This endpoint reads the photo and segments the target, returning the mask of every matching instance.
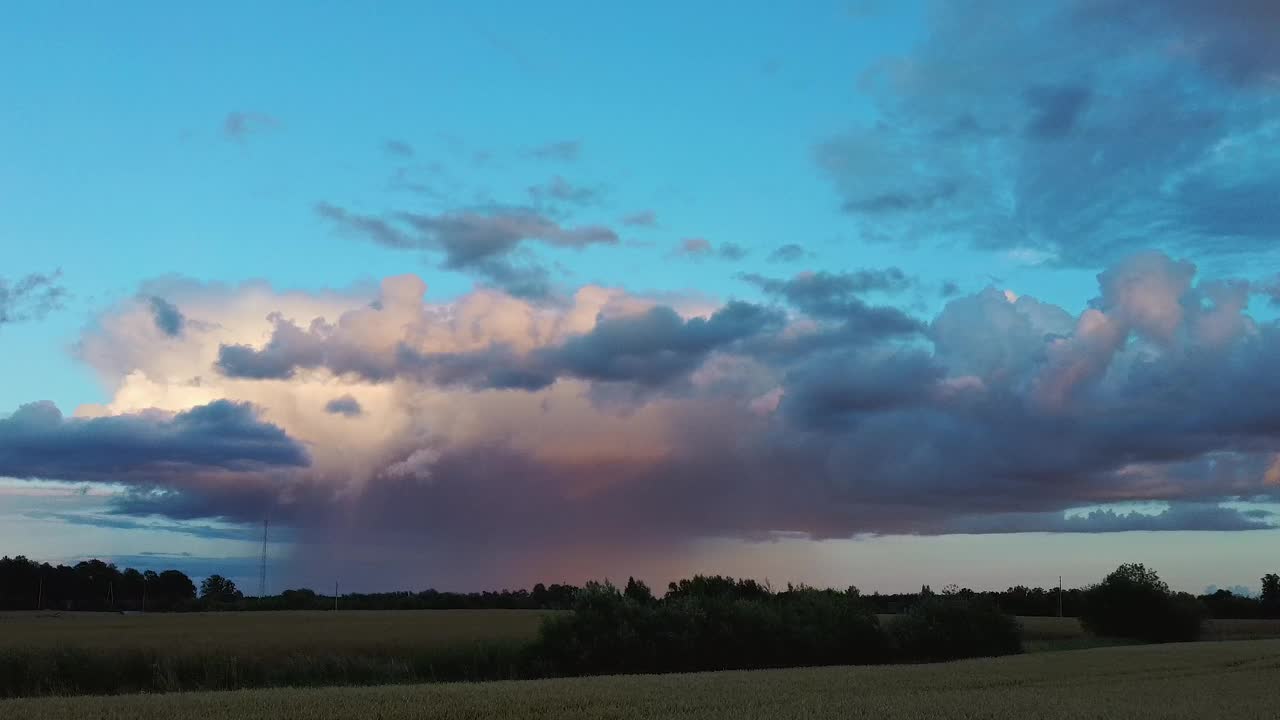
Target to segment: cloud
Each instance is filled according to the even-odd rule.
[[[42,318],[50,312],[61,308],[67,294],[66,288],[59,284],[61,272],[57,271],[51,274],[29,274],[12,283],[0,276],[0,326],[7,324]]]
[[[573,185],[562,177],[557,175],[546,183],[530,186],[528,192],[534,204],[540,206],[547,203],[562,203],[578,206],[589,206],[599,202],[602,192],[596,188]]]
[[[900,269],[892,267],[881,270],[865,270],[833,273],[825,271],[799,273],[788,280],[781,280],[752,273],[740,273],[739,278],[759,288],[767,294],[779,296],[795,307],[813,316],[835,318],[846,317],[861,310],[865,305],[857,296],[872,292],[897,293],[908,289],[913,283]]]
[[[1277,525],[1249,515],[1245,511],[1212,503],[1176,503],[1157,513],[1147,513],[1138,511],[1120,512],[1110,508],[1095,509],[1083,514],[1043,513],[1012,514],[958,521],[951,526],[955,532],[1004,533],[1039,532],[1074,533],[1130,532],[1137,531],[1209,531],[1226,532],[1275,529]]]
[[[634,296],[617,289],[584,286],[566,303],[541,304],[482,287],[448,302],[429,302],[417,277],[390,278],[379,288],[320,293],[279,292],[262,285],[147,287],[205,321],[173,339],[151,331],[150,309],[134,300],[115,307],[87,329],[80,354],[114,389],[110,403],[92,412],[134,423],[139,407],[179,411],[218,399],[260,407],[260,418],[306,450],[310,464],[173,473],[112,499],[114,515],[201,522],[203,517],[254,523],[265,511],[297,535],[296,566],[412,560],[450,582],[488,583],[517,566],[530,576],[577,578],[620,557],[655,563],[685,556],[702,538],[766,538],[779,531],[820,538],[875,534],[1252,530],[1276,520],[1251,503],[1278,499],[1274,468],[1280,467],[1279,325],[1247,314],[1250,286],[1159,254],[1138,254],[1099,272],[1097,298],[1071,310],[996,286],[953,296],[927,324],[893,306],[868,304],[870,292],[892,298],[915,287],[906,275],[886,269],[752,280],[790,312],[746,303]],[[226,348],[241,346],[258,373],[209,372]],[[347,394],[363,408],[355,417],[327,412],[326,405]],[[120,465],[86,455],[85,464],[140,474],[126,452]],[[1124,503],[1166,504],[1168,511],[1130,513]],[[403,564],[362,566],[386,580]]]
[[[1280,306],[1280,274],[1264,282],[1258,289],[1259,293],[1263,296],[1269,298],[1269,303],[1273,306]]]
[[[362,408],[357,399],[350,395],[344,395],[329,401],[325,406],[325,411],[330,413],[342,415],[348,417],[356,417],[362,415]]]
[[[821,356],[798,367],[786,379],[782,408],[794,422],[804,427],[830,427],[842,424],[856,424],[860,416],[883,413],[925,402],[935,391],[945,372],[932,357],[920,351],[874,352],[863,351]]]
[[[873,120],[818,143],[813,156],[836,190],[836,203],[864,236],[912,245],[967,245],[982,250],[1017,251],[1063,265],[1091,268],[1151,245],[1168,252],[1222,256],[1271,252],[1280,226],[1280,206],[1264,200],[1280,180],[1280,130],[1273,121],[1280,104],[1280,54],[1273,5],[1245,0],[1216,4],[1179,0],[1159,9],[1133,0],[1083,0],[1042,5],[983,2],[962,7],[932,4],[928,36],[908,54],[879,61],[860,81],[876,112]]]
[[[586,332],[564,334],[563,339],[518,350],[512,342],[495,341],[467,350],[427,350],[413,338],[429,333],[435,318],[420,305],[421,291],[400,292],[399,288],[411,286],[416,279],[402,278],[384,284],[383,296],[371,307],[345,314],[335,325],[316,318],[305,330],[274,312],[270,318],[275,326],[267,343],[260,349],[241,344],[220,345],[215,368],[226,377],[288,380],[300,371],[322,369],[338,376],[352,376],[368,382],[386,382],[400,377],[443,386],[460,385],[481,389],[541,390],[564,378],[655,387],[688,377],[714,351],[771,330],[781,323],[780,315],[748,303],[732,302],[707,317],[684,318],[668,306],[655,306],[615,316],[599,316]],[[367,335],[385,328],[393,331],[371,344]]]
[[[1027,127],[1027,132],[1035,138],[1052,140],[1063,137],[1071,133],[1075,128],[1079,117],[1086,109],[1091,99],[1091,89],[1073,86],[1059,86],[1055,87],[1035,86],[1027,90],[1027,102],[1033,111]]]
[[[529,154],[534,158],[540,160],[570,162],[578,160],[581,149],[581,142],[577,140],[564,140],[546,144],[532,149]]]
[[[716,246],[704,238],[687,238],[682,241],[672,254],[676,256],[693,259],[716,258],[729,261],[736,261],[744,259],[749,253],[748,249],[736,243],[726,242]]]
[[[117,482],[135,484],[155,482],[193,471],[253,472],[265,469],[300,467],[309,462],[305,449],[278,427],[258,420],[249,404],[219,400],[176,413],[148,412],[91,418],[65,418],[55,405],[46,401],[22,405],[14,414],[0,422],[0,475],[15,478],[61,480],[71,482]]]
[[[510,208],[438,214],[400,212],[388,218],[360,215],[326,203],[320,203],[316,208],[319,215],[345,231],[368,238],[378,244],[394,249],[427,251],[442,254],[441,269],[473,273],[512,294],[524,297],[546,297],[550,292],[549,272],[531,260],[520,264],[512,258],[532,242],[556,248],[582,249],[594,245],[615,245],[619,241],[616,233],[607,227],[596,225],[566,227],[532,210]]]
[[[657,223],[656,213],[652,210],[645,209],[635,212],[625,216],[621,219],[622,225],[630,227],[654,227]]]
[[[169,532],[209,539],[250,540],[254,538],[242,527],[223,527],[202,523],[176,522],[160,520],[142,520],[126,516],[97,513],[84,513],[34,511],[24,514],[32,519],[51,520],[72,525],[123,530],[139,530],[149,532]],[[165,553],[142,553],[151,556],[165,556]]]
[[[252,135],[260,133],[277,128],[280,124],[278,120],[272,116],[263,113],[234,111],[227,114],[223,123],[223,135],[230,140],[242,142]]]
[[[415,154],[414,149],[409,143],[399,140],[392,139],[385,142],[383,146],[384,151],[391,156],[403,158],[412,158]]]
[[[768,255],[767,261],[771,263],[786,263],[797,262],[806,258],[809,254],[800,244],[790,243],[778,247]]]
[[[169,337],[176,337],[181,335],[186,319],[180,310],[173,304],[158,296],[150,296],[147,300],[151,309],[155,327]]]
[[[1280,8],[1264,0],[1233,0],[1217,3],[1205,3],[1194,0],[1175,0],[1157,9],[1136,0],[1098,0],[1082,5],[1076,17],[1087,22],[1131,28],[1153,29],[1165,36],[1185,38],[1176,48],[1176,53],[1191,58],[1225,81],[1241,86],[1259,86],[1272,89],[1280,79]]]

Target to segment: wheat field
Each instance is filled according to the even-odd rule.
[[[659,718],[698,720],[917,718],[1015,719],[1143,718],[1195,719],[1214,717],[1274,719],[1280,712],[1280,639],[1103,648],[912,666],[843,667],[739,672],[348,688],[282,689],[155,695],[0,700],[0,716],[8,720],[36,719],[167,720],[177,717],[210,720],[380,718],[433,718],[438,720],[540,718],[633,720]]]
[[[547,611],[525,610],[409,610],[405,611],[291,611],[269,612],[164,613],[147,614],[18,612],[0,613],[0,650],[23,648],[131,649],[222,650],[244,654],[280,651],[299,653],[326,651],[391,652],[401,649],[418,650],[487,641],[520,641],[532,639]]]

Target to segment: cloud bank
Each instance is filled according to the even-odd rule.
[[[1272,200],[1280,174],[1280,128],[1274,120],[1280,107],[1280,13],[1274,3],[1239,0],[1216,3],[1182,0],[1154,5],[1133,0],[1077,0],[1050,4],[991,2],[931,5],[927,35],[910,53],[881,61],[860,80],[874,106],[877,119],[817,144],[814,157],[838,194],[837,203],[867,238],[909,243],[965,243],[980,249],[1011,250],[1071,266],[1091,267],[1156,243],[1166,251],[1222,257],[1269,250],[1280,233],[1280,206]]]
[[[928,321],[873,299],[898,297],[915,283],[897,268],[748,279],[778,304],[665,302],[610,288],[583,286],[565,303],[545,304],[486,288],[443,302],[432,302],[421,278],[390,277],[376,290],[285,294],[258,282],[234,287],[169,280],[104,313],[81,341],[80,354],[114,389],[111,402],[66,419],[46,405],[27,406],[0,425],[6,439],[0,474],[74,480],[108,480],[130,488],[113,506],[118,516],[254,522],[265,513],[297,533],[299,562],[329,558],[337,545],[369,557],[427,557],[435,577],[498,580],[493,553],[517,553],[528,575],[575,577],[603,556],[669,557],[703,538],[767,538],[782,533],[828,538],[875,534],[1249,530],[1275,526],[1271,514],[1246,503],[1280,496],[1280,388],[1280,326],[1247,313],[1252,287],[1231,278],[1199,279],[1196,266],[1155,251],[1129,256],[1098,275],[1098,296],[1077,312],[994,288],[955,296]],[[178,336],[158,328],[150,298],[164,294],[192,320]],[[1112,504],[1162,502],[1158,513],[1117,511]]]

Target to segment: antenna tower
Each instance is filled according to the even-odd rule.
[[[266,597],[266,591],[268,540],[269,517],[265,517],[263,524],[262,546],[259,573],[259,584],[258,595],[260,599]]]

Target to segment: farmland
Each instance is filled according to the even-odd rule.
[[[0,612],[0,650],[26,648],[215,650],[243,654],[262,652],[388,652],[430,649],[494,641],[525,641],[535,636],[544,611],[508,610],[444,610],[436,611],[296,611],[241,613],[163,613],[153,614]]]
[[[293,686],[372,685],[451,680],[503,680],[531,676],[519,666],[522,649],[535,638],[541,620],[552,612],[511,610],[420,611],[309,611],[127,615],[107,613],[0,613],[0,697],[207,690]],[[1128,643],[1086,635],[1075,618],[1020,617],[1024,644],[1028,651],[1068,650]],[[1206,625],[1206,639],[1280,638],[1280,620],[1217,620]],[[880,616],[882,625],[892,626],[896,616]]]
[[[544,612],[515,610],[204,613],[125,615],[105,613],[0,613],[0,697],[58,694],[141,692],[281,686],[360,684],[515,677],[511,667],[521,648],[534,638]]]
[[[535,717],[576,718],[682,718],[708,720],[739,718],[1117,718],[1274,718],[1280,698],[1280,639],[1115,647],[911,666],[839,667],[649,676],[624,676],[527,681],[349,688],[283,689],[134,696],[0,700],[0,718],[50,720],[197,717],[203,720],[275,718],[502,718]]]

